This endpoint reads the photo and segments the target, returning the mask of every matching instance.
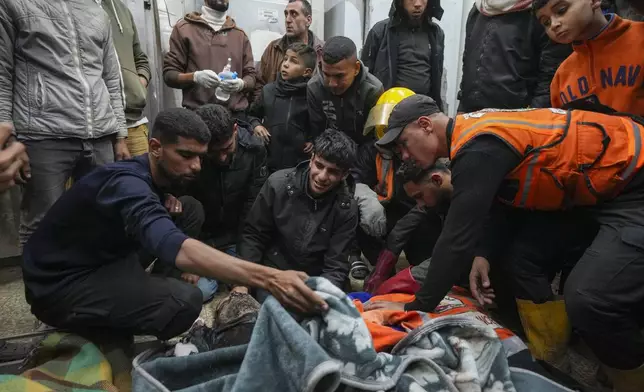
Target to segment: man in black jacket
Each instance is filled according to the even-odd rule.
[[[189,186],[187,193],[194,197],[202,203],[205,213],[205,221],[202,228],[202,239],[208,244],[233,256],[237,253],[236,248],[245,218],[266,179],[268,173],[266,165],[266,150],[260,139],[254,136],[248,125],[240,121],[235,122],[227,109],[220,105],[210,104],[198,108],[196,112],[207,125],[211,133],[211,139],[208,149],[208,155],[203,159],[202,168],[199,178]],[[217,282],[201,280],[198,284],[203,291],[202,285],[210,286],[212,294],[217,290]]]
[[[353,196],[354,188],[349,172],[354,163],[356,153],[354,143],[340,131],[327,130],[315,140],[311,160],[294,168],[282,170],[272,174],[264,185],[248,216],[239,248],[239,258],[284,270],[293,268],[317,276],[325,277],[335,285],[342,288],[347,280],[349,268],[349,255],[358,222],[358,208]],[[259,292],[258,299],[263,299],[263,293]]]
[[[361,55],[361,59],[370,72],[379,79],[387,90],[393,87],[406,87],[418,94],[422,94],[432,97],[440,108],[444,108],[441,94],[443,73],[444,47],[444,32],[431,18],[441,19],[443,12],[439,0],[393,0],[388,18],[375,24],[368,34]]]
[[[458,111],[467,113],[487,108],[514,109],[533,107],[550,107],[550,84],[559,65],[571,52],[571,46],[558,44],[551,41],[545,31],[530,9],[530,3],[516,1],[513,6],[510,1],[507,9],[491,8],[487,2],[477,1],[467,19],[465,44],[463,60],[463,75],[458,96],[460,102]]]
[[[311,136],[315,138],[326,129],[335,129],[345,133],[359,145],[368,144],[374,141],[372,135],[363,135],[363,129],[367,118],[371,109],[376,103],[383,91],[382,83],[368,71],[358,59],[356,46],[350,38],[338,36],[329,39],[323,47],[323,58],[321,64],[321,72],[317,73],[308,83],[307,96],[307,103],[309,107],[309,118],[311,125]]]

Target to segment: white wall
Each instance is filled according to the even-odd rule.
[[[288,0],[240,0],[235,1],[230,1],[228,15],[233,18],[238,26],[244,30],[249,37],[253,51],[253,56],[255,61],[259,61],[264,50],[269,43],[273,40],[283,36],[285,32],[285,26],[284,9],[288,3]]]
[[[445,33],[444,70],[447,83],[447,92],[446,94],[449,111],[449,115],[454,115],[458,106],[457,94],[459,89],[462,69],[462,58],[465,33],[465,26],[468,14],[475,0],[442,0],[441,4],[445,11],[444,15],[438,23]]]
[[[392,0],[367,0],[367,14],[366,16],[368,29],[371,29],[376,23],[389,17],[389,11],[391,6]]]
[[[364,12],[365,8],[363,0],[324,0],[324,17],[325,21],[324,36],[327,39],[333,36],[345,36],[353,40],[359,51],[362,46],[364,38]]]

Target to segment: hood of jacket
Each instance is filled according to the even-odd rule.
[[[404,13],[403,0],[393,0],[390,8],[389,15],[390,20],[392,21],[394,25],[401,23],[404,18],[403,11]],[[426,11],[427,22],[431,23],[433,17],[441,21],[444,11],[440,4],[440,0],[429,0]]]
[[[352,95],[356,93],[362,83],[365,82],[369,74],[368,68],[360,60],[360,70],[353,83],[341,96],[344,97],[351,94]]]

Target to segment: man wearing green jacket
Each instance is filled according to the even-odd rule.
[[[136,27],[131,12],[121,0],[102,0],[102,6],[109,16],[112,24],[112,38],[120,63],[123,82],[123,92],[125,96],[125,108],[126,124],[128,129],[127,146],[132,156],[140,155],[148,152],[148,119],[142,114],[146,104],[147,88],[151,75],[148,59],[141,47]]]

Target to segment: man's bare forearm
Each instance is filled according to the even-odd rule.
[[[218,280],[235,285],[265,289],[274,276],[277,270],[257,264],[244,261],[217,250],[194,239],[187,239],[182,245],[176,259],[176,267],[183,271]]]
[[[175,88],[179,88],[177,89],[188,87],[194,84],[194,73],[180,73],[177,71],[168,71],[164,73],[164,80],[166,84],[170,87]]]

